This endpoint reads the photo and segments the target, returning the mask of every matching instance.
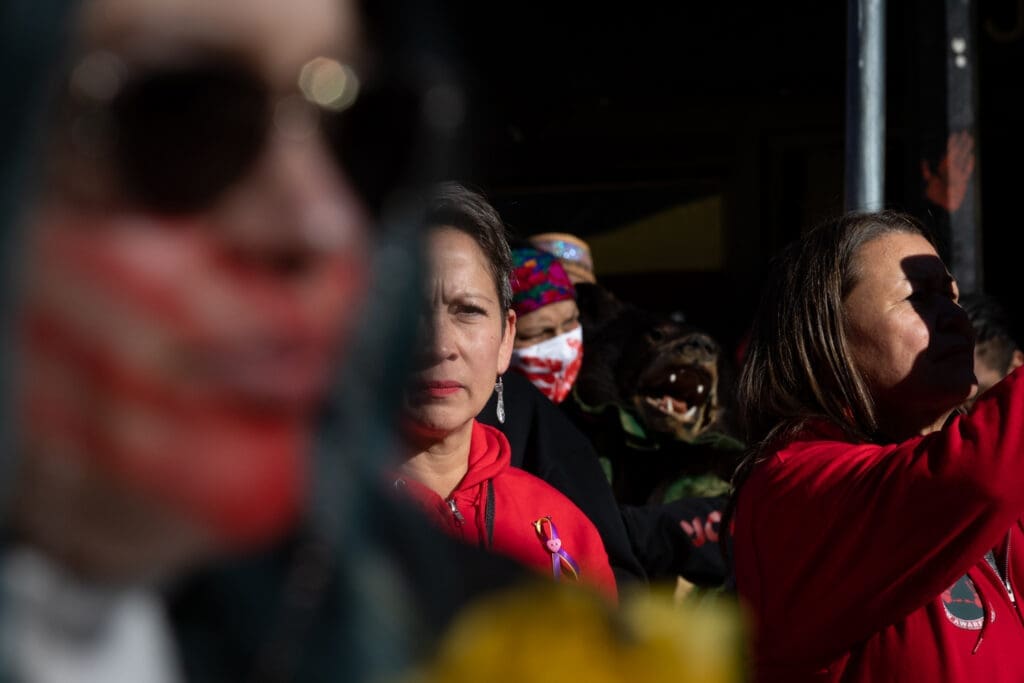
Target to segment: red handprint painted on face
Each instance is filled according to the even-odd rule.
[[[513,352],[512,367],[525,376],[546,396],[555,403],[560,403],[567,397],[573,386],[581,368],[583,356],[581,329],[576,329],[531,347]]]

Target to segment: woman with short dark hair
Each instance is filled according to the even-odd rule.
[[[512,307],[517,317],[517,328],[512,359],[514,370],[527,377],[538,390],[556,404],[561,403],[570,393],[582,366],[583,358],[583,336],[575,289],[567,273],[554,255],[529,247],[513,249],[513,292]]]
[[[1024,645],[1024,627],[1014,598],[1014,579],[1024,572],[1020,519],[1024,508],[1024,383],[1016,373],[980,401],[971,416],[961,415],[957,407],[976,390],[972,356],[973,334],[967,316],[957,304],[957,287],[921,226],[907,215],[884,212],[849,215],[807,234],[774,262],[757,316],[739,389],[739,403],[754,449],[737,474],[734,544],[737,589],[756,617],[755,666],[759,681],[894,681],[898,680],[1017,681],[1024,677],[1024,665],[1017,654]]]
[[[509,249],[500,219],[483,197],[460,186],[449,183],[439,189],[428,213],[427,261],[430,266],[423,317],[425,337],[404,403],[404,431],[408,454],[394,485],[414,498],[433,521],[458,539],[503,554],[557,578],[570,577],[594,585],[614,600],[617,590],[602,540],[593,524],[568,498],[532,474],[510,466],[511,450],[504,434],[475,420],[493,392],[498,391],[498,419],[502,421],[501,375],[509,367],[516,327],[516,313],[509,308],[511,302]]]

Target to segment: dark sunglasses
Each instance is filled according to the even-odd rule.
[[[95,74],[73,72],[70,91],[72,140],[79,151],[110,165],[133,201],[155,211],[181,214],[205,209],[246,174],[265,148],[272,126],[281,125],[282,115],[301,118],[318,127],[332,156],[369,207],[377,211],[388,194],[408,179],[421,131],[421,98],[416,90],[394,81],[383,86],[363,85],[351,68],[323,57],[308,63],[298,79],[298,91],[281,99],[248,65],[224,56],[179,64],[146,67],[120,78],[110,63],[87,65]]]

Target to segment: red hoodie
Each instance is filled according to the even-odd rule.
[[[735,521],[736,587],[756,618],[755,664],[758,681],[934,681],[999,683],[1024,681],[1024,623],[1012,593],[1024,578],[1024,539],[1020,519],[1024,513],[1024,376],[1019,370],[980,399],[970,415],[956,418],[939,432],[891,445],[849,444],[835,427],[818,423],[760,463],[740,492]],[[1009,590],[985,556],[994,549],[995,564],[1008,576]]]
[[[551,532],[547,524],[542,525],[543,539],[537,532],[533,522],[549,516],[556,527],[561,548],[578,566],[580,580],[596,587],[613,600],[617,599],[616,583],[601,538],[591,521],[565,496],[542,480],[527,472],[510,466],[511,449],[506,438],[498,429],[474,421],[467,472],[446,500],[415,480],[402,478],[398,480],[437,524],[451,535],[465,542],[486,547],[553,576],[552,554],[546,544]],[[488,504],[489,491],[493,491],[493,502]],[[561,575],[566,578],[570,573],[566,570]]]

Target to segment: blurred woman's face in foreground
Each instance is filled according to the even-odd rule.
[[[155,577],[223,549],[263,544],[289,529],[302,509],[311,418],[365,291],[369,245],[367,209],[325,139],[324,126],[358,101],[356,70],[358,28],[351,4],[334,0],[180,0],[96,0],[84,4],[55,128],[38,202],[28,212],[21,399],[23,456],[16,518],[24,537],[85,572],[111,577]]]
[[[856,283],[845,299],[846,330],[854,363],[864,377],[876,405],[880,424],[888,437],[905,438],[931,429],[977,389],[973,369],[973,333],[968,317],[957,303],[958,295],[956,284],[930,243],[920,235],[893,231],[871,240],[861,247],[855,262]]]
[[[493,392],[497,377],[508,368],[515,334],[515,313],[502,313],[498,293],[484,253],[471,235],[456,229],[443,227],[431,230],[427,242],[430,273],[427,289],[426,336],[416,371],[407,394],[405,411],[414,433],[437,440],[457,431],[470,428],[472,419],[481,411]]]

